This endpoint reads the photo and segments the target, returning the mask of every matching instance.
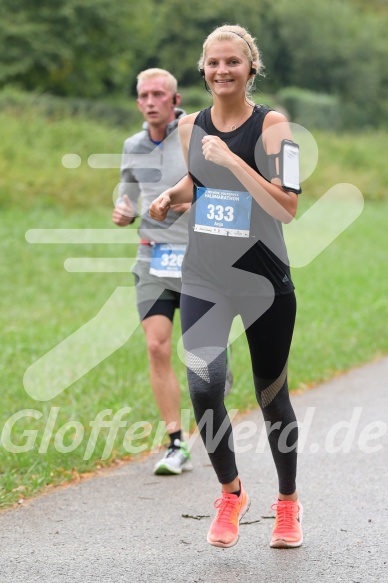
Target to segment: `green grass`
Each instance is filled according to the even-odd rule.
[[[0,507],[8,507],[20,498],[34,495],[48,485],[61,483],[129,455],[124,445],[124,434],[137,421],[147,421],[151,430],[149,437],[137,439],[137,445],[147,447],[152,444],[160,420],[149,385],[148,366],[142,330],[138,326],[129,340],[50,401],[38,401],[27,394],[22,381],[26,369],[96,316],[117,288],[129,290],[133,280],[128,273],[69,273],[63,266],[68,257],[126,257],[135,255],[135,245],[113,244],[28,244],[24,235],[29,229],[48,228],[110,229],[113,191],[118,179],[118,169],[96,170],[87,166],[88,155],[95,153],[120,153],[123,139],[135,128],[114,129],[85,119],[50,119],[29,110],[16,116],[1,112],[0,175],[1,240],[2,263],[0,269],[1,365],[2,405],[0,409],[0,435],[8,419],[19,411],[34,409],[38,418],[24,417],[16,422],[12,432],[13,444],[21,446],[31,440],[31,450],[23,453],[10,451],[0,443]],[[380,154],[386,135],[382,133],[355,137],[320,133],[316,136],[320,153],[319,166],[304,186],[299,215],[334,183],[348,181],[361,188],[367,200],[362,215],[307,267],[292,270],[298,299],[298,315],[291,355],[289,376],[291,390],[307,387],[388,353],[386,260],[387,170]],[[123,302],[96,335],[90,337],[90,346],[79,347],[56,364],[56,372],[48,370],[44,383],[49,386],[68,376],[93,346],[102,345],[112,329],[120,332],[121,314],[137,319],[134,301]],[[233,345],[235,386],[227,401],[229,408],[246,410],[256,406],[245,339],[241,337]],[[132,407],[123,417],[126,425],[119,430],[110,455],[102,460],[108,429],[102,429],[89,459],[83,460],[92,429],[90,424],[102,410],[112,409],[111,417],[123,407]],[[182,390],[182,408],[191,411],[184,367],[174,349],[174,364]],[[82,165],[74,170],[62,168],[62,156],[68,152],[80,154]],[[70,446],[74,439],[80,442],[73,452],[61,453],[57,445]],[[174,330],[174,348],[180,337],[178,316]],[[52,436],[44,432],[49,418],[53,420]]]
[[[159,419],[149,385],[148,368],[142,331],[139,327],[124,345],[59,395],[50,401],[37,401],[28,396],[23,386],[23,375],[28,366],[95,316],[117,287],[131,286],[131,276],[127,274],[68,273],[62,265],[67,257],[118,257],[130,255],[133,249],[123,245],[34,245],[26,243],[24,235],[28,229],[46,227],[55,228],[110,227],[109,209],[96,208],[88,211],[57,212],[37,209],[28,213],[15,209],[4,210],[2,222],[2,253],[4,258],[0,280],[2,329],[2,400],[0,430],[11,415],[21,410],[33,409],[42,414],[40,419],[22,418],[13,426],[12,441],[18,445],[25,444],[28,436],[23,436],[23,430],[37,430],[34,447],[26,453],[12,453],[0,447],[0,506],[7,506],[22,496],[29,496],[41,490],[45,485],[73,479],[74,473],[87,472],[129,454],[123,446],[124,434],[135,421],[148,421],[153,429],[149,438],[138,440],[137,445],[152,444]],[[388,211],[388,202],[368,202],[360,218],[327,249],[308,266],[293,271],[298,300],[298,317],[290,360],[290,388],[295,389],[309,386],[388,352],[386,325],[388,308],[387,279],[384,275],[385,216]],[[240,338],[233,344],[235,385],[227,407],[245,410],[256,406],[245,340]],[[99,411],[112,408],[112,415],[125,406],[133,409],[123,417],[127,425],[119,431],[108,460],[101,461],[108,430],[102,430],[90,460],[83,460],[93,421]],[[58,430],[72,420],[84,426],[85,434],[78,447],[71,453],[58,453],[53,440]],[[59,408],[47,453],[38,453],[50,409]],[[174,362],[182,389],[182,408],[191,409],[187,391],[184,367],[174,350]],[[60,443],[71,445],[78,428],[70,428]],[[179,318],[175,322],[174,347],[179,339]],[[137,310],[134,304],[125,306],[134,316]]]
[[[388,203],[367,201],[361,216],[320,255],[309,266],[293,270],[293,277],[296,287],[299,306],[291,358],[291,388],[296,388],[330,378],[340,372],[386,354],[388,350],[388,335],[386,329],[388,310],[388,280],[384,275],[384,266],[386,262],[387,234],[384,226]]]
[[[91,154],[112,153],[120,154],[123,141],[128,134],[127,127],[121,131],[116,128],[110,128],[89,120],[64,118],[51,120],[28,111],[15,117],[4,112],[0,113],[0,126],[2,130],[2,140],[0,160],[0,205],[4,207],[17,206],[24,209],[30,209],[36,206],[56,207],[58,204],[62,209],[79,208],[89,208],[99,202],[109,203],[108,186],[112,192],[118,181],[118,169],[98,170],[89,167],[88,158]],[[62,166],[62,157],[69,153],[77,154],[82,159],[80,168],[69,169]]]
[[[388,188],[388,167],[383,154],[387,138],[386,131],[379,130],[356,134],[337,134],[329,132],[314,131],[313,135],[317,142],[319,155],[318,164],[313,173],[303,184],[303,192],[310,197],[319,198],[330,186],[340,183],[350,183],[359,188],[367,200],[382,200],[387,198]]]
[[[123,125],[122,129],[82,118],[55,117],[51,119],[36,112],[32,108],[15,115],[8,111],[0,111],[1,142],[0,149],[0,207],[17,206],[24,209],[30,209],[36,206],[57,207],[64,209],[89,209],[92,205],[104,206],[110,202],[110,198],[118,181],[118,169],[93,169],[87,164],[90,154],[121,154],[123,139],[140,128],[140,118],[134,118],[134,124],[129,127]],[[304,195],[313,198],[318,198],[331,186],[340,182],[349,182],[357,186],[368,200],[381,200],[388,197],[388,168],[384,156],[387,134],[384,130],[360,134],[342,134],[314,131],[313,135],[318,145],[319,162],[312,176],[303,182]],[[62,157],[70,152],[81,156],[80,168],[69,169],[62,166]]]

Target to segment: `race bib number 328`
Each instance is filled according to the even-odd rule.
[[[186,246],[177,244],[163,244],[157,243],[152,248],[152,252],[150,268],[150,273],[159,277],[166,277],[181,278],[181,268]]]
[[[200,232],[217,235],[240,237],[249,237],[251,212],[252,198],[249,192],[231,191],[198,187],[197,193],[194,230]]]

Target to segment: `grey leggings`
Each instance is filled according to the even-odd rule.
[[[295,415],[290,401],[287,380],[287,363],[296,314],[296,301],[294,293],[269,298],[263,297],[229,297],[205,287],[183,284],[181,298],[181,319],[189,388],[197,424],[211,461],[220,483],[225,484],[234,480],[238,475],[233,447],[232,429],[224,403],[224,392],[226,372],[226,362],[225,351],[233,318],[239,313],[243,321],[250,352],[255,392],[265,420],[271,450],[278,474],[279,490],[282,494],[293,494],[296,488],[297,445],[298,433]],[[279,439],[284,429],[283,439]]]

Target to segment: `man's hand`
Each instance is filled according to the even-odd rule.
[[[134,213],[133,208],[131,204],[127,195],[123,195],[122,202],[118,203],[113,212],[112,216],[112,220],[116,225],[121,226],[126,226],[134,221]]]
[[[166,217],[171,205],[171,198],[165,193],[160,194],[151,204],[149,208],[149,213],[151,218],[158,221],[163,221]]]

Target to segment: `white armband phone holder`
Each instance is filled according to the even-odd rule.
[[[294,192],[297,194],[301,194],[299,170],[299,145],[290,140],[284,139],[281,144],[281,151],[277,154],[271,154],[267,156],[268,160],[268,165],[270,180],[274,178],[280,178],[281,182],[281,186],[284,190]]]

